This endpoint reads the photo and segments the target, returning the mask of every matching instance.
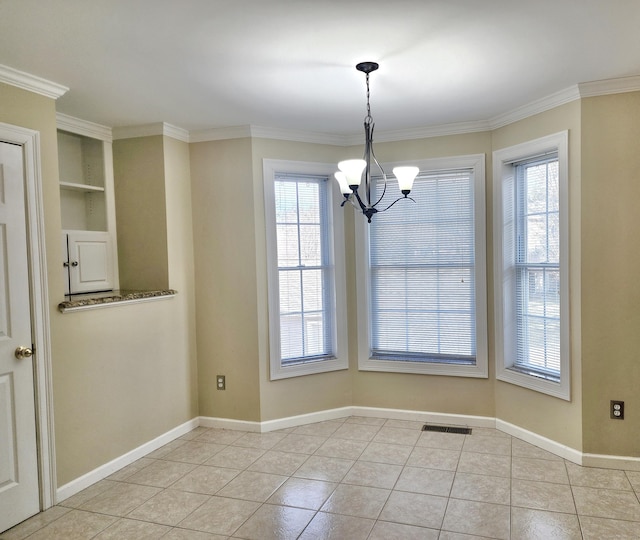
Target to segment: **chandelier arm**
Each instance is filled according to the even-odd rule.
[[[376,164],[382,174],[383,180],[384,180],[382,193],[378,199],[371,207],[376,207],[381,201],[384,197],[386,193],[388,180],[385,171],[381,165],[378,161],[372,147],[371,150],[371,155],[375,164]]]
[[[340,206],[344,207],[347,202],[351,204],[352,207],[356,209],[360,209],[358,205],[354,202],[354,197],[352,197],[352,193],[348,195],[345,195],[345,199],[342,202]]]
[[[361,211],[366,215],[367,209],[368,211],[370,207],[363,202],[357,190],[356,190],[352,192],[354,194],[357,201]],[[357,207],[353,201],[352,200],[352,204],[357,208]]]
[[[369,111],[364,120],[365,140],[364,159],[366,163],[364,173],[365,195],[367,207],[371,207],[371,176],[370,172],[371,166],[371,156],[373,152],[372,147],[373,130],[374,126],[372,117],[371,117]]]
[[[401,197],[400,197],[394,201],[388,206],[384,209],[382,210],[378,210],[378,212],[384,212],[388,210],[398,202],[406,199],[416,203],[416,202],[412,197],[405,196]]]

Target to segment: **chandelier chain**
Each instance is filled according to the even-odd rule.
[[[366,91],[367,107],[367,117],[364,119],[370,124],[372,120],[370,102],[370,96],[369,73],[366,73],[366,85],[367,93]]]

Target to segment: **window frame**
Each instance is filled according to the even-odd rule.
[[[493,151],[493,200],[494,282],[496,379],[570,401],[570,350],[569,263],[569,212],[568,189],[569,180],[568,149],[568,131],[563,131],[527,142]],[[515,217],[516,207],[514,188],[517,163],[556,152],[558,159],[559,187],[559,232],[560,244],[559,263],[560,285],[560,372],[558,380],[516,366],[516,351],[517,346],[515,300],[515,256],[508,247],[514,243],[508,239],[515,227],[510,216]]]
[[[472,169],[474,178],[475,258],[476,306],[475,316],[476,330],[476,361],[474,365],[436,362],[375,359],[371,354],[371,309],[369,263],[369,245],[368,224],[362,216],[356,216],[356,255],[358,318],[358,368],[362,371],[372,371],[484,378],[488,378],[488,341],[487,318],[486,245],[485,154],[474,154],[441,158],[432,158],[410,163],[419,167],[421,173],[433,173],[464,169]],[[408,163],[383,163],[385,171]],[[401,202],[388,211],[401,211]],[[396,182],[393,178],[389,178],[390,183]]]
[[[269,365],[270,381],[312,374],[348,369],[348,357],[346,309],[346,283],[344,237],[344,225],[341,212],[336,212],[335,208],[340,205],[339,192],[332,181],[332,175],[335,168],[333,164],[264,159],[263,164],[267,281],[269,339]],[[309,361],[287,365],[282,363],[280,337],[280,300],[275,201],[275,182],[279,174],[309,176],[327,176],[327,213],[329,233],[328,240],[330,251],[330,266],[333,270],[333,351],[333,356],[309,357]]]

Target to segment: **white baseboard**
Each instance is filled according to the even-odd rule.
[[[508,434],[545,450],[579,465],[582,465],[583,456],[582,452],[515,425],[496,418],[496,428]]]
[[[200,417],[200,425],[204,427],[210,427],[226,429],[236,429],[264,433],[303,425],[353,416],[372,417],[399,420],[408,420],[444,424],[458,426],[485,427],[496,428],[496,418],[477,416],[426,412],[422,411],[367,407],[351,406],[321,411],[261,422],[255,422],[241,421],[210,417]]]
[[[240,421],[236,420],[212,417],[199,417],[200,425],[204,427],[241,430],[260,433],[265,433],[278,430],[301,426],[307,424],[347,417],[352,415],[352,407],[345,407],[343,408],[333,409],[260,422]]]
[[[261,423],[261,431],[266,432],[295,427],[307,424],[344,418],[352,415],[352,407],[341,407],[343,408],[332,409],[311,413],[267,421]]]
[[[214,428],[246,431],[251,432],[261,432],[261,422],[246,421],[213,417],[207,417],[201,416],[197,418],[199,427]]]
[[[630,471],[640,471],[640,457],[618,456],[604,455],[584,453],[582,456],[582,465],[592,467],[616,469],[622,469]]]
[[[56,494],[58,503],[77,493],[199,426],[213,428],[233,429],[259,433],[263,433],[300,426],[307,424],[355,416],[383,418],[397,420],[409,420],[458,426],[495,428],[577,464],[592,467],[640,471],[640,457],[587,454],[510,423],[491,417],[369,407],[350,406],[261,422],[246,421],[212,417],[197,417],[183,424],[123,455],[58,488]]]
[[[198,418],[194,418],[154,439],[115,459],[58,488],[56,492],[56,502],[59,503],[77,493],[97,482],[109,476],[124,467],[145,456],[155,450],[196,428],[199,424]]]
[[[406,420],[417,421],[427,423],[444,424],[454,426],[496,428],[496,419],[492,417],[427,412],[423,411],[393,409],[365,407],[351,407],[351,415],[367,417],[378,417],[397,420]]]

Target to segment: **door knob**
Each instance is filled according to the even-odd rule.
[[[34,354],[32,349],[28,347],[20,346],[15,350],[15,354],[16,358],[21,359],[30,357]]]

